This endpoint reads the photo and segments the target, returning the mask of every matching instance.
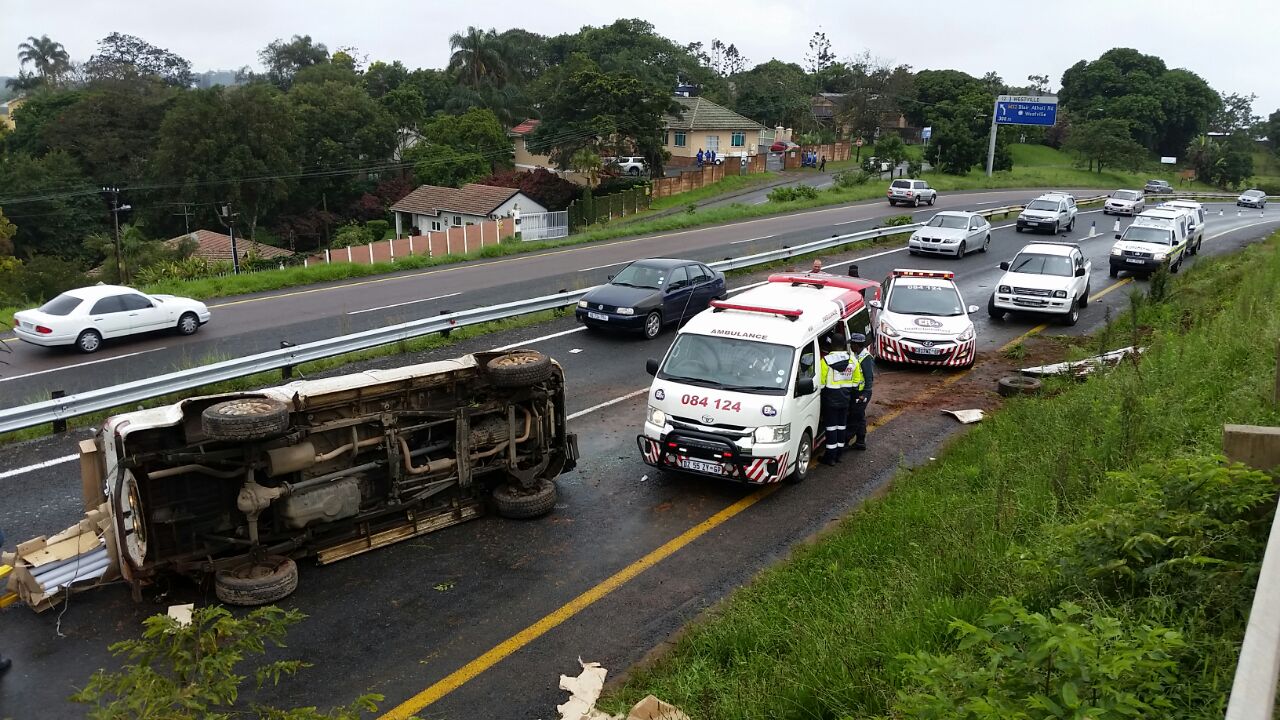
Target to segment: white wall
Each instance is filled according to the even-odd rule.
[[[510,215],[515,205],[519,204],[521,214],[534,213],[542,213],[547,211],[546,208],[522,193],[518,192],[510,199],[497,208],[493,213],[494,217],[502,217]]]

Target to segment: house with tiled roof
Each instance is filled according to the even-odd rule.
[[[546,208],[517,189],[469,183],[460,188],[454,188],[425,185],[419,187],[391,206],[395,219],[397,236],[416,228],[415,234],[445,230],[452,226],[463,226],[512,215],[517,206],[522,214],[546,212]]]
[[[195,244],[191,256],[213,262],[230,262],[232,258],[232,239],[229,235],[209,230],[202,229],[167,240],[166,245],[176,248],[186,243]],[[235,240],[236,250],[242,260],[249,258],[260,258],[273,259],[291,257],[294,253],[286,249],[260,243],[238,236]]]
[[[671,156],[668,164],[672,166],[695,166],[698,151],[708,152],[715,151],[720,158],[753,156],[759,151],[765,126],[703,97],[674,96],[674,100],[682,107],[679,117],[672,115],[665,116],[664,135],[664,146]]]
[[[549,155],[532,153],[526,146],[526,139],[538,126],[540,121],[536,119],[528,119],[507,131],[507,136],[512,140],[514,151],[514,167],[524,170],[539,168],[555,169]]]

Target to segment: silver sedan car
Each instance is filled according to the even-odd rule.
[[[954,211],[938,212],[924,227],[915,231],[909,239],[908,250],[911,255],[928,254],[951,255],[957,257],[962,257],[970,252],[986,252],[991,243],[991,227],[987,219],[977,213]]]

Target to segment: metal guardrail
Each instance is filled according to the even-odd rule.
[[[462,311],[293,346],[49,400],[0,410],[0,434],[58,421],[268,371],[293,367],[307,362],[360,351],[449,330],[573,305],[593,288],[579,290]],[[922,227],[922,222],[835,236],[798,245],[707,264],[721,271],[749,268],[849,244],[906,233]],[[1022,204],[975,211],[985,217],[1021,211]],[[1096,201],[1100,198],[1078,199],[1078,204]]]
[[[66,419],[268,371],[296,366],[311,361],[342,355],[454,329],[573,305],[594,287],[472,309],[297,345],[130,382],[12,408],[0,409],[0,434]],[[905,225],[843,235],[729,260],[707,264],[722,271],[762,265],[830,248],[911,231],[922,224]]]
[[[1275,601],[1280,595],[1280,521],[1273,520],[1239,656],[1225,716],[1226,720],[1268,720],[1272,719],[1280,668],[1280,608]]]

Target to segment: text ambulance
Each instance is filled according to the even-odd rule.
[[[820,443],[818,369],[818,337],[832,331],[843,340],[851,333],[871,334],[868,302],[879,297],[879,283],[858,278],[822,274],[783,273],[771,276],[768,282],[726,301],[716,301],[682,327],[662,362],[650,359],[647,368],[655,377],[649,392],[647,417],[637,441],[644,461],[651,466],[751,483],[798,482],[806,478],[814,446]]]

